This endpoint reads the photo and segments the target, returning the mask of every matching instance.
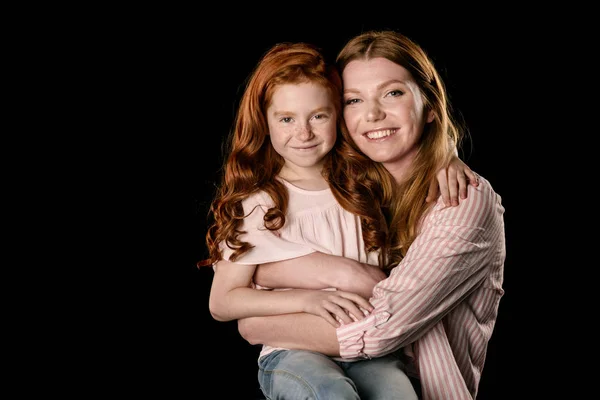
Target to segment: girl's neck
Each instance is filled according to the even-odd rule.
[[[284,165],[278,176],[288,182],[302,189],[315,191],[329,188],[329,186],[322,174],[322,168],[318,168],[292,169]]]

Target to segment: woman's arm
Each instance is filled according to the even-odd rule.
[[[303,349],[318,352],[330,356],[340,356],[340,350],[335,328],[320,318],[303,312],[302,314],[292,314],[264,317],[247,318],[238,320],[238,330],[242,337],[252,345],[263,344],[291,349]]]
[[[257,265],[247,265],[221,261],[216,266],[209,299],[209,307],[212,317],[219,321],[228,321],[242,318],[304,312],[319,316],[333,326],[339,326],[338,320],[346,324],[364,318],[364,314],[361,308],[368,311],[372,310],[372,306],[363,298],[356,294],[342,291],[304,290],[286,290],[280,291],[258,290],[251,287],[252,277]]]
[[[259,285],[272,288],[284,288],[291,287],[305,289],[314,289],[335,288],[343,291],[355,293],[365,298],[369,298],[372,294],[373,287],[380,281],[388,276],[379,267],[344,257],[315,252],[308,255],[283,261],[263,264],[258,267],[254,275],[254,281]]]

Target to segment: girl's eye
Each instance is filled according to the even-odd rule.
[[[290,117],[284,117],[279,121],[286,123],[288,123],[292,121],[292,118]]]
[[[357,103],[360,100],[356,99],[348,99],[345,101],[345,105],[349,105]]]

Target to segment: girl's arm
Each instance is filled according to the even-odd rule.
[[[365,298],[371,297],[373,288],[378,282],[388,277],[379,267],[360,262],[344,257],[315,252],[308,255],[283,261],[263,264],[258,267],[254,275],[254,281],[259,285],[272,288],[286,288],[291,287],[303,289],[314,289],[335,288],[343,291],[355,293]]]
[[[301,289],[279,290],[259,290],[252,288],[252,279],[256,266],[232,263],[227,261],[220,261],[216,267],[209,299],[209,307],[212,317],[219,321],[228,321],[243,318],[304,312],[321,317],[335,327],[339,326],[338,320],[345,324],[365,318],[362,309],[369,311],[373,308],[368,301],[356,294],[342,291],[306,290]]]

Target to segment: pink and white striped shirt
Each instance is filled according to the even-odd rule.
[[[476,398],[478,387],[486,356],[487,346],[495,324],[500,300],[504,293],[502,287],[505,256],[504,209],[499,195],[494,192],[489,182],[482,177],[477,188],[469,186],[468,198],[461,201],[458,207],[445,207],[441,199],[422,221],[419,234],[400,264],[392,270],[390,276],[376,285],[371,302],[375,309],[366,319],[338,327],[337,332],[341,355],[346,361],[371,358],[386,355],[402,347],[414,362],[414,372],[421,381],[423,400],[463,400]]]

